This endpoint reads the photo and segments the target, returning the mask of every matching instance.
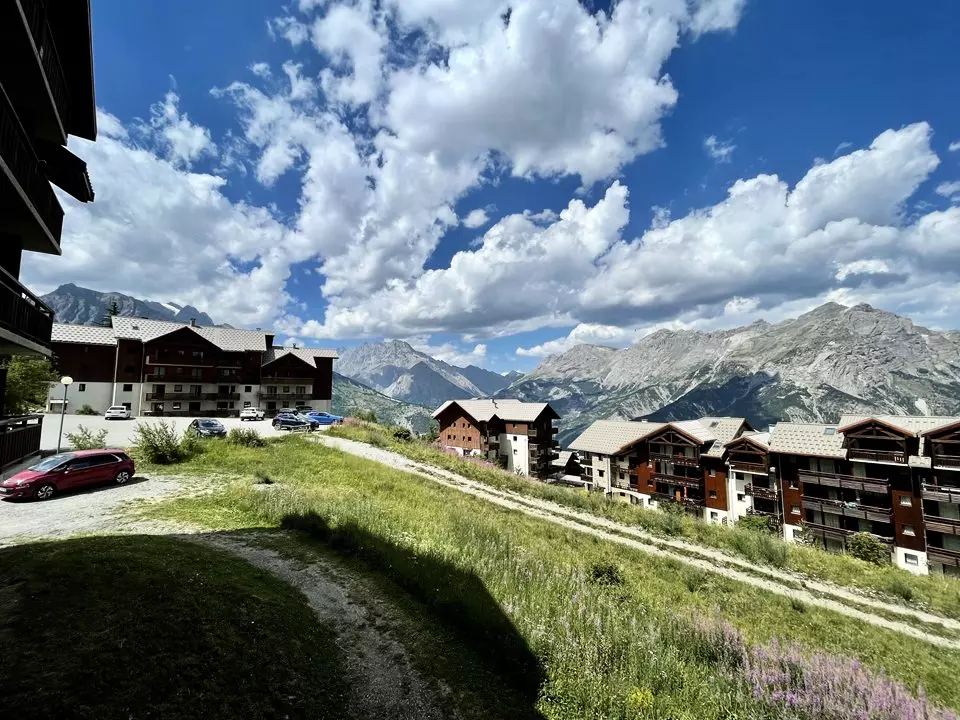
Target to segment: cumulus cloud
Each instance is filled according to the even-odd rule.
[[[417,350],[444,362],[460,367],[471,365],[483,366],[487,359],[487,345],[479,343],[468,349],[464,349],[452,343],[444,343],[436,346],[425,342],[411,342],[412,346]]]
[[[950,152],[960,151],[960,140],[952,142],[951,142],[948,148]]]
[[[943,197],[950,199],[953,202],[960,202],[960,181],[954,181],[950,182],[945,182],[941,183],[936,187],[935,192]]]
[[[473,209],[463,220],[462,223],[466,228],[475,229],[481,227],[489,222],[488,216],[485,209]]]
[[[217,149],[207,128],[191,123],[186,113],[179,112],[179,96],[172,91],[166,94],[163,101],[152,105],[149,120],[138,127],[144,135],[152,138],[171,162],[182,167],[190,167],[194,161],[205,155],[214,155]]]
[[[730,141],[725,141],[719,140],[716,136],[712,135],[704,139],[704,147],[708,156],[718,163],[726,163],[731,161],[733,152],[737,147]]]

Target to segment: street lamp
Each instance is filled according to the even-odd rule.
[[[67,390],[69,385],[73,382],[73,378],[69,376],[64,376],[59,380],[63,386],[63,396],[61,406],[61,414],[57,448],[57,454],[60,454],[64,417],[67,401]]]

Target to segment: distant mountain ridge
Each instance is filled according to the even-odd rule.
[[[112,302],[116,301],[120,316],[138,317],[187,323],[195,321],[197,325],[212,326],[217,325],[207,314],[190,305],[184,306],[171,302],[163,303],[135,298],[121,293],[111,292],[101,292],[67,283],[40,298],[55,312],[55,322],[74,324],[95,325],[101,324],[110,311]]]
[[[682,419],[707,415],[743,416],[759,427],[781,420],[835,423],[843,412],[911,414],[954,414],[960,412],[960,333],[934,331],[914,325],[910,319],[863,304],[850,307],[829,303],[799,317],[776,324],[759,321],[750,326],[714,332],[659,330],[623,350],[581,344],[562,354],[545,359],[533,371],[499,392],[499,396],[550,402],[561,416],[559,438],[563,445],[594,420],[604,418]]]
[[[447,400],[489,396],[509,385],[510,379],[475,366],[460,368],[434,358],[413,348],[410,344],[399,340],[391,340],[381,343],[369,343],[339,351],[340,358],[335,362],[335,370],[341,374],[365,384],[390,397],[434,409]]]
[[[432,410],[391,398],[361,383],[335,372],[333,376],[332,398],[331,405],[333,413],[345,416],[354,415],[361,411],[372,411],[380,423],[405,427],[417,433],[428,433],[432,425]]]

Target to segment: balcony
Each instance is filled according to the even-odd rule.
[[[0,468],[6,468],[39,453],[40,449],[43,415],[29,415],[0,419]]]
[[[906,454],[902,451],[884,451],[864,450],[850,447],[847,451],[847,458],[850,460],[863,460],[873,462],[900,464],[906,464]]]
[[[316,378],[308,377],[289,377],[267,376],[262,376],[261,383],[263,385],[278,385],[282,386],[301,385],[312,385]]]
[[[46,10],[42,0],[21,0],[21,5],[32,37],[38,53],[54,105],[58,113],[61,127],[66,128],[69,124],[69,115],[70,99],[69,90],[49,25],[46,19]]]
[[[804,495],[802,499],[804,509],[816,510],[827,513],[879,522],[884,522],[888,523],[892,521],[892,509],[878,507],[827,499],[811,497]]]
[[[240,399],[240,393],[227,393],[216,392],[212,393],[202,393],[202,400],[217,401],[235,401]]]
[[[145,361],[147,365],[158,365],[188,367],[214,367],[214,361],[212,358],[206,359],[205,358],[174,354],[151,354],[147,356]]]
[[[927,531],[932,531],[950,535],[960,535],[960,520],[956,519],[929,515],[924,514],[924,523]]]
[[[690,508],[698,508],[703,507],[705,502],[703,499],[695,498],[687,498],[681,497],[679,503],[685,507]],[[677,498],[673,495],[668,493],[653,492],[651,494],[651,498],[662,502],[678,502]]]
[[[960,456],[934,454],[932,461],[932,466],[935,468],[960,470]]]
[[[844,540],[861,531],[852,530],[811,522],[805,522],[804,525],[811,533],[823,537]],[[876,535],[871,533],[866,533],[884,544],[893,544],[895,538]]]
[[[555,435],[559,432],[559,428],[552,426],[551,427],[551,435]]]
[[[832,473],[825,473],[800,469],[798,473],[799,482],[825,486],[886,494],[889,490],[889,481],[885,479],[868,478]]]
[[[937,562],[944,565],[960,567],[960,551],[951,550],[943,548],[939,548],[928,545],[927,550],[928,561]]]
[[[923,483],[921,487],[922,495],[923,500],[927,500],[957,504],[960,504],[960,487],[944,486],[933,484]]]
[[[703,478],[694,478],[664,473],[652,472],[651,477],[654,481],[689,488],[703,488]]]
[[[612,479],[612,487],[619,489],[628,490],[637,490],[636,486],[631,484],[628,480],[621,480],[618,478]]]
[[[699,466],[699,457],[689,457],[684,455],[674,454],[651,453],[649,454],[650,460],[668,462],[677,465],[697,467]]]
[[[9,196],[0,177],[0,198],[3,202],[5,217],[13,229],[23,228],[22,233],[25,250],[58,254],[64,214],[51,186],[42,172],[39,160],[5,92],[0,87],[0,176],[5,175],[13,189]],[[45,237],[42,241],[36,241],[36,233],[27,230],[40,226]],[[22,201],[15,205],[13,198],[18,194]]]
[[[734,471],[758,474],[768,474],[768,467],[766,463],[758,463],[746,462],[730,459],[730,469]]]
[[[0,333],[0,354],[19,354],[27,350],[49,354],[54,313],[50,308],[28,290],[4,269],[0,267],[0,329],[17,337],[7,340]],[[19,343],[20,338],[28,341],[30,345]]]
[[[269,393],[261,391],[257,393],[258,398],[269,401],[276,400],[280,401],[299,400],[307,400],[311,399],[311,395],[308,393],[297,394],[299,393]]]
[[[779,496],[776,487],[771,488],[753,485],[751,484],[745,484],[744,489],[744,494],[763,499],[777,500]]]

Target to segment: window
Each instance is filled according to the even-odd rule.
[[[837,431],[837,427],[828,427],[824,429],[823,434],[826,436],[830,436],[835,435]]]
[[[301,395],[306,394],[306,387],[304,386],[297,386],[296,389],[296,393]]]
[[[904,506],[911,507],[913,503],[912,502],[912,497],[907,495],[900,495],[899,498],[899,505]]]
[[[791,514],[798,515],[800,514],[800,506],[798,505],[791,505]]]
[[[244,386],[244,392],[247,393],[251,393],[252,391],[252,386],[248,385]]]
[[[243,407],[246,408],[251,407],[251,402],[249,401],[244,401]]]
[[[710,470],[709,473],[709,477],[716,477],[716,471],[714,470]]]
[[[121,404],[128,410],[131,410],[132,408],[132,404],[129,402],[125,402]]]
[[[78,386],[78,391],[83,393],[86,389],[86,384],[84,383],[79,383]]]
[[[585,467],[587,468],[583,468],[584,474],[589,477],[592,477],[593,471],[593,469],[589,467]]]
[[[177,401],[173,402],[173,410],[180,410],[181,408],[181,402],[175,402]]]
[[[789,482],[789,487],[792,489],[798,489],[799,487],[799,481],[796,479],[791,479]]]
[[[156,368],[156,374],[160,376],[164,376],[166,373],[166,368],[162,366]]]
[[[603,470],[598,470],[598,477],[603,478],[604,476],[605,471]]]
[[[133,384],[123,384],[122,387],[122,391],[125,392],[132,392],[133,388]]]
[[[282,392],[285,394],[289,394],[290,392],[290,386],[283,386],[283,388]]]
[[[231,394],[235,394],[236,392],[236,386],[232,385],[229,387],[229,391]]]
[[[625,477],[625,473],[621,471],[620,473],[619,471],[619,478],[620,480],[624,480],[626,476]]]
[[[180,384],[175,384],[174,387],[174,392],[182,392],[183,388],[184,387]]]
[[[227,403],[225,402],[217,402],[217,410],[226,410],[227,408]]]
[[[737,497],[737,501],[740,502],[745,502],[745,495],[743,494],[739,494],[738,492]]]
[[[277,387],[275,386],[269,386],[267,389],[267,394],[270,395],[276,395],[277,393]]]
[[[711,520],[717,520],[719,517],[718,513],[716,512],[711,512],[710,515]]]
[[[519,441],[517,436],[513,436],[512,439],[515,442]]]
[[[913,525],[902,525],[902,531],[905,536],[915,536],[915,531]]]
[[[709,493],[709,498],[714,499],[718,498],[717,497],[717,491],[715,490],[710,490]]]
[[[201,392],[201,386],[199,385],[191,385],[190,388],[190,394],[195,395],[199,395]]]
[[[201,377],[202,371],[200,368],[191,368],[191,375],[192,377],[197,378]]]
[[[919,560],[918,556],[913,554],[905,553],[904,556],[904,562],[906,565],[919,566]]]
[[[517,449],[514,449],[513,452],[514,455],[517,455],[518,453]]]

